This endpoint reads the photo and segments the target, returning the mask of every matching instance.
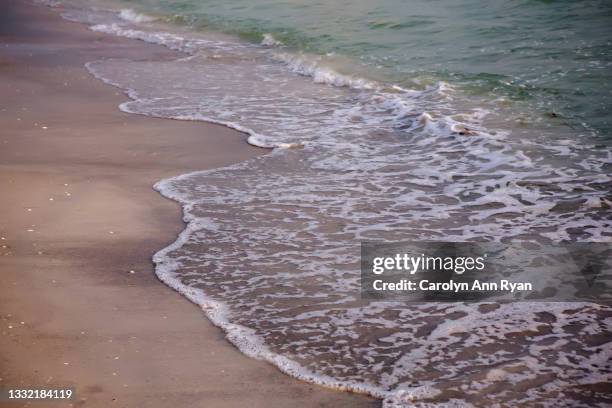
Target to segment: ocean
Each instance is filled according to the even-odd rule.
[[[163,45],[183,53],[177,60],[154,61],[106,59],[87,63],[87,69],[98,78],[125,91],[131,99],[119,108],[130,113],[173,119],[219,123],[246,133],[250,144],[271,149],[269,154],[228,167],[182,175],[156,183],[158,192],[181,203],[187,227],[173,244],[154,255],[159,278],[195,302],[243,353],[269,361],[296,378],[335,388],[367,393],[383,399],[384,406],[591,406],[611,400],[595,386],[609,382],[612,374],[611,309],[594,303],[420,304],[360,298],[359,250],[361,241],[463,241],[612,242],[612,163],[610,123],[612,103],[612,3],[604,1],[400,1],[144,0],[111,2],[66,0],[52,3],[65,18],[89,24],[92,30]]]

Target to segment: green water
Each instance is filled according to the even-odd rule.
[[[211,29],[235,34],[248,41],[259,42],[267,32],[291,50],[326,56],[342,62],[338,70],[400,85],[412,87],[443,80],[460,87],[470,94],[480,97],[522,102],[539,117],[561,118],[580,131],[609,139],[610,111],[612,105],[612,1],[546,1],[524,0],[501,1],[449,0],[310,1],[248,0],[136,0],[122,2],[127,6],[146,12],[165,15],[199,29]]]

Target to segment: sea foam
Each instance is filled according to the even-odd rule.
[[[202,307],[209,318],[226,332],[228,339],[245,354],[271,362],[291,376],[330,387],[367,393],[382,399],[386,406],[468,406],[469,401],[554,405],[563,402],[563,390],[572,385],[604,382],[610,370],[610,347],[599,347],[593,342],[610,331],[609,309],[594,304],[530,303],[500,305],[425,304],[367,301],[359,297],[359,240],[430,240],[585,239],[609,242],[605,184],[611,181],[602,169],[610,163],[610,156],[588,144],[554,143],[549,140],[517,138],[514,130],[490,125],[503,122],[495,106],[476,103],[451,84],[440,81],[413,88],[377,82],[338,73],[319,58],[258,45],[218,39],[161,26],[152,28],[119,21],[105,15],[88,18],[94,30],[163,45],[191,56],[171,61],[100,60],[86,64],[93,75],[126,91],[130,100],[120,105],[123,111],[156,117],[215,122],[246,133],[250,143],[263,147],[302,147],[298,149],[274,149],[270,154],[225,168],[187,174],[156,183],[156,190],[182,204],[186,228],[174,243],[153,256],[160,279]],[[495,392],[494,383],[535,384],[534,379],[546,379],[544,384],[527,388],[520,394]],[[557,204],[575,200],[577,194],[587,199],[570,212],[551,211]],[[450,390],[460,390],[464,400],[447,396]],[[577,344],[586,354],[574,354]]]
[[[120,17],[125,20],[134,23],[145,23],[155,21],[155,18],[144,14],[138,13],[131,9],[122,9],[119,13]]]

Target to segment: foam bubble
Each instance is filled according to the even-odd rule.
[[[136,23],[144,23],[151,22],[156,20],[154,17],[139,13],[131,9],[120,9],[119,16],[123,19],[129,22]]]
[[[282,42],[277,40],[273,35],[269,33],[265,33],[262,38],[261,45],[273,47],[275,47],[283,45],[283,43]]]

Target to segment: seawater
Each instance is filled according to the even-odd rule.
[[[291,376],[327,386],[367,393],[383,399],[386,406],[592,405],[609,401],[610,395],[600,391],[612,373],[611,309],[591,303],[411,304],[360,299],[359,241],[441,240],[470,241],[611,241],[610,65],[610,3],[522,1],[498,2],[362,2],[192,1],[142,1],[117,3],[55,2],[65,18],[85,22],[92,30],[159,44],[183,52],[183,57],[169,61],[99,60],[86,64],[91,74],[126,91],[131,99],[119,107],[126,112],[159,117],[220,123],[247,133],[252,145],[275,148],[267,155],[225,168],[182,175],[159,182],[154,188],[183,205],[186,227],[176,242],[154,255],[159,278],[202,306],[211,320],[226,331],[228,339],[248,355],[270,361]]]

